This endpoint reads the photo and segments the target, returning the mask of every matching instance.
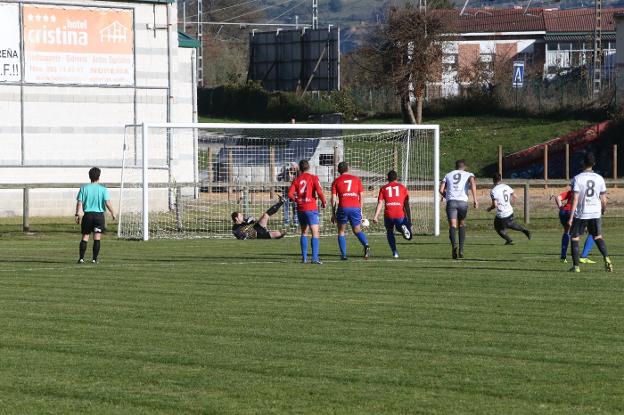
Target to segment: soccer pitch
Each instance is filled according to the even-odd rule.
[[[311,413],[359,414],[400,413],[551,413],[566,414],[614,413],[624,411],[624,273],[624,227],[605,223],[605,236],[616,271],[605,274],[601,263],[582,266],[582,274],[570,274],[558,258],[560,230],[535,227],[532,242],[515,233],[515,246],[504,246],[494,231],[469,231],[465,261],[451,261],[447,237],[416,237],[413,242],[399,241],[400,260],[392,260],[384,237],[372,237],[373,258],[363,261],[354,237],[349,236],[350,261],[339,261],[335,238],[323,238],[321,248],[324,266],[300,265],[297,238],[272,241],[203,240],[138,242],[117,240],[109,235],[103,242],[100,265],[75,265],[79,235],[59,231],[30,236],[3,235],[0,240],[0,413]]]

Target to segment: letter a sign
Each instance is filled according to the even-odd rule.
[[[512,84],[513,88],[522,88],[523,86],[523,82],[525,65],[524,61],[514,61],[513,66],[513,77]]]

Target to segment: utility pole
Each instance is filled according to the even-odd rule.
[[[318,29],[318,0],[312,0],[312,29]]]
[[[197,37],[200,43],[200,46],[198,50],[197,61],[197,78],[198,86],[203,86],[203,52],[204,48],[203,35],[203,0],[197,0]]]
[[[601,75],[602,65],[602,0],[595,0],[595,16],[594,39],[593,80],[592,91],[592,95],[596,96],[600,93],[601,89],[602,73]]]

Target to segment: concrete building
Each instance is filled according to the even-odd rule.
[[[520,60],[525,62],[526,66],[548,78],[585,66],[593,65],[593,38],[595,13],[593,8],[561,10],[549,9],[518,9],[489,9],[467,10],[461,17],[458,10],[441,11],[457,33],[453,40],[446,42],[446,53],[441,81],[430,85],[428,93],[430,98],[452,96],[460,93],[464,83],[461,73],[477,63],[486,70],[497,62]],[[604,9],[602,18],[603,74],[606,80],[614,76],[616,43],[614,14],[624,12],[624,9]]]
[[[119,183],[124,135],[128,137],[129,163],[139,162],[134,155],[139,152],[140,137],[134,137],[134,129],[125,130],[123,125],[147,122],[192,122],[196,120],[195,65],[197,41],[178,33],[176,4],[160,0],[120,1],[66,0],[55,3],[2,0],[0,5],[0,112],[2,121],[0,125],[0,183],[77,183],[87,181],[87,170],[92,166],[103,167],[102,182]],[[163,133],[155,134],[150,148],[155,168],[150,173],[152,181],[167,181],[173,177],[178,181],[194,180],[192,133],[179,136],[170,148]],[[74,203],[75,189],[63,191],[36,191],[31,196],[31,215],[67,215]],[[21,214],[22,197],[20,190],[2,190],[0,194],[0,216]],[[171,168],[163,168],[171,151],[177,154]]]

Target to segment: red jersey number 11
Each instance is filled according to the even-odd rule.
[[[394,197],[399,197],[399,186],[388,186],[386,189],[388,193],[388,197],[391,198],[393,197],[393,191],[395,192]]]

